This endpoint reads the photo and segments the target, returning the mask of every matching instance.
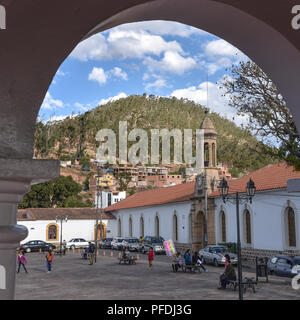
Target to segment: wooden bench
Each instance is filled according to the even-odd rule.
[[[137,258],[132,256],[128,258],[120,257],[118,258],[119,262],[120,265],[123,261],[124,264],[127,264],[128,262],[129,265],[136,264],[136,262]]]

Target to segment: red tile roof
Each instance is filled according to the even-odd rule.
[[[265,167],[251,173],[241,178],[232,181],[228,181],[229,190],[228,194],[232,194],[237,192],[241,193],[245,193],[246,185],[250,178],[254,181],[256,187],[256,191],[262,191],[276,189],[282,189],[287,187],[287,179],[300,178],[300,172],[294,171],[294,167],[289,166],[285,163],[278,163],[280,164],[270,165]],[[208,195],[211,197],[215,197],[220,195],[219,190]]]
[[[64,216],[68,215],[68,219],[73,220],[82,219],[91,220],[89,219],[96,220],[96,208],[29,208],[27,209],[18,209],[18,221],[23,221],[46,220],[55,220],[56,216]],[[115,217],[111,214],[103,212],[102,219],[115,219]],[[98,218],[100,214],[98,211]]]
[[[140,207],[158,205],[177,202],[181,202],[188,201],[194,194],[195,182],[191,182],[169,187],[165,187],[149,191],[139,192],[105,209],[105,212],[109,212],[124,209]]]

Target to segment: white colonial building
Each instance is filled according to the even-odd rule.
[[[295,172],[292,167],[288,167],[284,162],[279,164],[271,165],[256,171],[242,178],[228,182],[229,188],[229,197],[234,196],[238,191],[242,197],[245,193],[245,187],[250,178],[254,181],[256,188],[256,193],[253,199],[252,203],[245,203],[241,205],[239,210],[240,224],[241,243],[243,255],[250,259],[256,256],[269,256],[274,253],[299,254],[300,248],[300,192],[288,192],[287,187],[287,182],[289,179],[300,178],[300,172]],[[227,242],[236,242],[237,236],[236,204],[228,202],[224,203],[218,192],[214,192],[209,196],[214,199],[215,207],[215,217],[216,243]]]
[[[97,191],[95,193],[95,207],[100,208],[105,208],[114,204],[126,198],[126,191],[101,191],[100,190],[99,195]]]
[[[96,229],[96,210],[92,208],[33,208],[29,209],[18,210],[18,224],[26,226],[29,232],[27,237],[21,242],[24,243],[33,240],[41,240],[55,243],[59,242],[62,234],[62,240],[70,241],[73,238],[83,238],[88,241],[95,239]],[[102,217],[103,233],[102,237],[111,237],[116,234],[116,225],[114,216],[103,212]],[[100,216],[98,211],[98,239],[100,239]],[[64,219],[61,226],[60,218],[65,219],[67,216],[67,223]],[[55,220],[58,216],[59,220]]]

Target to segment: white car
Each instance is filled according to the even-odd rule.
[[[71,249],[80,248],[84,248],[89,246],[89,242],[84,239],[80,238],[74,238],[72,239],[68,242],[67,243],[66,247]],[[94,243],[93,241],[92,243]]]

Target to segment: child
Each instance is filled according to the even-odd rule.
[[[154,257],[154,252],[152,248],[150,246],[148,254],[149,267],[152,271],[153,266],[152,268],[152,264]]]
[[[21,251],[19,251],[18,254],[18,269],[17,273],[19,273],[20,269],[20,268],[22,265],[26,273],[28,273],[26,268],[25,265],[26,263],[27,265],[27,260],[23,252]]]
[[[47,270],[48,273],[51,272],[51,267],[54,259],[54,255],[51,250],[49,250],[46,255],[47,268],[48,272]]]

